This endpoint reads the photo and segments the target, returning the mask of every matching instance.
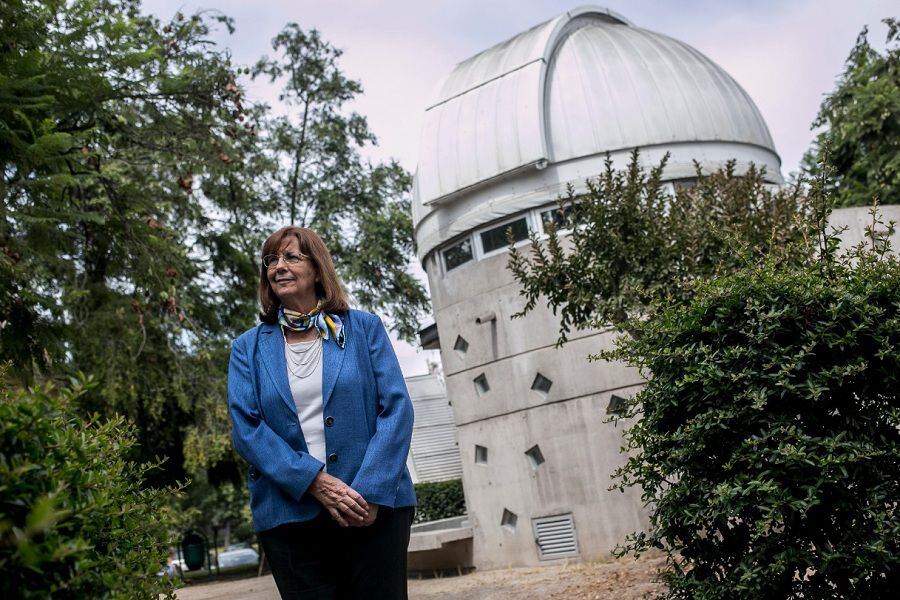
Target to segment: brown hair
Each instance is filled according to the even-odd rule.
[[[347,298],[334,267],[332,258],[322,239],[311,229],[294,226],[286,226],[272,233],[263,244],[260,257],[260,273],[259,298],[261,307],[260,320],[268,324],[276,324],[278,310],[281,304],[277,296],[272,289],[267,276],[267,269],[262,263],[262,257],[271,254],[277,254],[288,236],[295,236],[298,241],[300,252],[310,259],[318,274],[320,281],[316,283],[316,296],[323,300],[323,309],[329,313],[345,313],[349,308]]]

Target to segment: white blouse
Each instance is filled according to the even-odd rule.
[[[327,471],[326,451],[323,412],[322,377],[322,367],[324,359],[321,348],[313,348],[314,345],[323,343],[322,338],[318,337],[310,342],[289,343],[285,340],[285,350],[290,388],[297,412],[302,433],[307,443],[309,454],[320,461],[326,464],[325,470]],[[315,367],[308,376],[301,378],[291,370],[291,350],[305,350],[309,352],[319,352],[320,356]]]

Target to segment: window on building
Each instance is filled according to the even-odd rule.
[[[445,264],[448,271],[453,269],[473,259],[473,252],[471,238],[467,238],[444,250],[443,252]]]
[[[696,186],[700,181],[696,178],[684,178],[686,179],[673,180],[672,183],[675,191],[688,190]]]
[[[549,224],[553,223],[558,231],[567,228],[566,217],[565,212],[556,207],[552,209],[543,211],[540,214],[543,227],[546,230]]]
[[[484,374],[480,374],[473,380],[476,390],[479,395],[483,395],[487,393],[490,389],[488,382]]]
[[[466,353],[469,346],[468,342],[461,336],[458,335],[454,345],[453,349],[461,355],[463,355]]]
[[[485,446],[475,445],[475,464],[487,464],[488,460],[488,450]]]
[[[517,515],[505,508],[504,509],[501,520],[501,526],[510,532],[514,534],[517,522]]]
[[[531,461],[533,467],[537,467],[545,461],[545,460],[539,447],[540,446],[536,444],[527,450],[525,453]]]
[[[625,410],[625,406],[626,400],[618,395],[613,394],[610,399],[609,403],[607,407],[607,414],[612,414],[620,416],[624,414]]]
[[[503,248],[508,245],[507,234],[508,229],[512,229],[513,237],[513,241],[520,241],[528,238],[528,227],[526,217],[521,218],[504,224],[485,231],[481,232],[482,252],[487,253]]]
[[[539,373],[538,372],[530,388],[535,391],[544,396],[546,396],[550,389],[552,385],[552,381],[548,378]]]

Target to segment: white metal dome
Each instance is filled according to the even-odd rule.
[[[545,115],[548,120],[548,149],[550,161],[557,162],[598,152],[678,142],[723,141],[757,145],[775,152],[774,145],[764,120],[748,94],[725,71],[699,52],[686,44],[664,35],[633,27],[609,24],[592,19],[570,29],[557,46],[548,69]]]
[[[582,7],[562,14],[458,64],[438,88],[437,100],[427,109],[420,147],[413,206],[420,258],[464,229],[522,208],[522,203],[511,199],[527,192],[505,189],[505,199],[483,194],[476,203],[491,204],[487,213],[476,217],[479,208],[467,200],[445,215],[434,214],[492,184],[586,157],[647,148],[665,151],[691,146],[695,158],[709,158],[712,167],[726,155],[765,165],[773,181],[781,182],[780,162],[766,124],[750,97],[724,70],[690,46],[667,36],[635,27],[626,18],[601,7]],[[690,151],[672,164],[670,179],[692,175]],[[719,144],[714,158],[699,151],[698,145]],[[545,193],[526,202],[548,201]]]

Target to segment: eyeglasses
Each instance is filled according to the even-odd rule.
[[[270,254],[263,257],[262,262],[263,266],[269,269],[273,268],[277,265],[280,258],[283,259],[286,264],[293,265],[298,263],[302,260],[309,258],[304,255],[299,255],[289,252],[282,254]]]

